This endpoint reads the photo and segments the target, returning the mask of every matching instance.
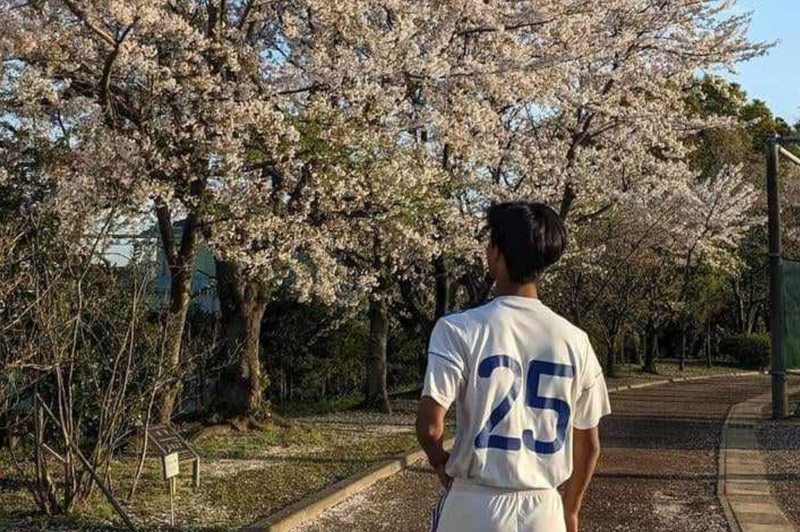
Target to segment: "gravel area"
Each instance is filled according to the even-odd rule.
[[[759,423],[758,432],[759,443],[763,452],[771,485],[772,492],[786,517],[800,530],[800,417],[794,417],[787,420],[781,421],[765,420]],[[792,401],[793,405],[800,401],[800,396],[794,396]]]
[[[297,528],[291,532],[400,532],[428,532],[431,512],[440,492],[438,482],[430,468],[422,464],[418,464],[381,482],[361,493],[329,510],[319,520]]]
[[[591,487],[584,507],[583,528],[595,532],[723,532],[729,529],[716,495],[717,453],[722,424],[730,405],[769,391],[769,378],[761,376],[698,382],[676,383],[653,388],[623,392],[612,395],[613,414],[601,426],[604,450],[596,478]],[[422,532],[427,530],[430,513],[438,492],[436,481],[430,470],[420,465],[377,484],[372,488],[330,510],[315,522],[300,528],[295,532]]]

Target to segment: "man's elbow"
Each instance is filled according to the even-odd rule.
[[[440,439],[444,431],[443,409],[428,398],[423,398],[417,413],[416,426],[416,431],[418,440],[422,445],[433,443]]]
[[[418,414],[416,421],[416,435],[419,442],[423,444],[430,440],[431,436],[431,427],[430,423],[425,420],[420,416]]]
[[[601,452],[602,447],[598,438],[596,441],[591,441],[588,447],[588,452],[591,457],[595,460],[599,459]]]
[[[578,444],[582,449],[583,453],[588,457],[594,460],[598,459],[601,454],[601,445],[598,428],[594,428],[587,430],[577,430],[577,436]]]

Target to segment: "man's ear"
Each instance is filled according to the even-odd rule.
[[[489,244],[489,255],[490,259],[495,265],[499,262],[500,256],[500,252],[499,248],[495,245],[493,244]]]
[[[489,274],[496,282],[501,275],[504,268],[504,259],[500,248],[490,243],[488,256],[489,264]]]

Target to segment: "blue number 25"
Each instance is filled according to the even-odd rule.
[[[507,395],[491,413],[488,422],[475,438],[475,447],[480,448],[491,448],[509,451],[518,451],[521,447],[521,439],[492,434],[491,433],[495,428],[510,412],[519,394],[520,382],[522,375],[522,368],[519,362],[506,355],[489,356],[482,361],[478,368],[478,375],[482,378],[490,378],[495,369],[506,368],[512,372],[514,377],[513,383]]]
[[[574,368],[571,366],[542,361],[532,361],[527,376],[527,390],[525,401],[527,407],[544,410],[553,410],[556,414],[556,438],[552,441],[537,440],[532,430],[523,430],[522,441],[527,449],[538,454],[556,454],[563,448],[571,412],[569,404],[563,400],[539,395],[539,384],[542,375],[547,375],[566,378],[574,378]],[[478,375],[482,378],[490,378],[495,369],[507,368],[513,373],[514,381],[507,395],[491,413],[489,421],[478,434],[475,439],[475,448],[492,448],[507,451],[517,451],[521,448],[520,439],[491,433],[510,412],[514,402],[519,394],[519,382],[522,376],[522,368],[517,361],[504,354],[485,358],[478,367]]]

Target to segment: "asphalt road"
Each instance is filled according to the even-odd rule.
[[[729,529],[716,495],[717,455],[722,424],[731,405],[769,391],[769,377],[759,376],[742,378],[723,378],[706,381],[677,383],[611,395],[613,414],[602,422],[601,433],[604,448],[597,474],[590,488],[583,510],[582,530],[594,532],[723,532]],[[429,530],[429,515],[440,491],[431,470],[419,464],[379,483],[328,511],[315,521],[299,528],[294,532],[424,532]]]

